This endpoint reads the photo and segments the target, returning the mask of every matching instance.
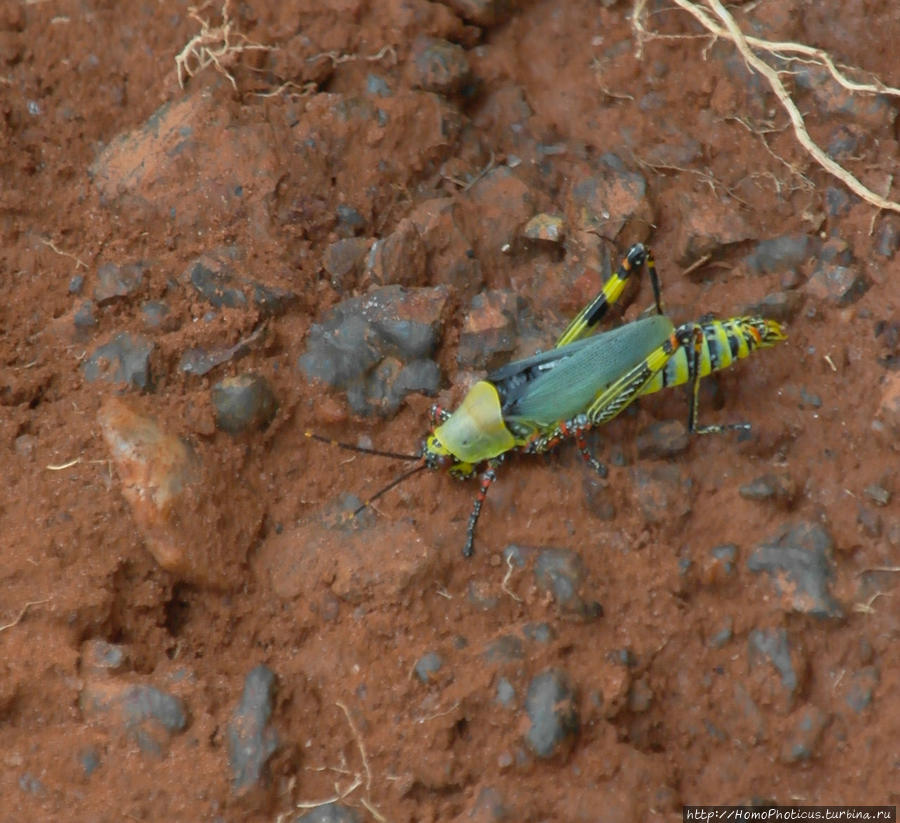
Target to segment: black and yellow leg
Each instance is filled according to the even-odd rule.
[[[631,247],[621,262],[616,272],[607,280],[599,294],[573,319],[556,343],[556,348],[569,344],[590,334],[605,315],[611,305],[619,299],[632,273],[646,264],[653,289],[656,309],[659,314],[663,314],[660,289],[654,258],[649,249],[639,243]]]

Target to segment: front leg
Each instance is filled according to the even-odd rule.
[[[488,461],[485,469],[479,476],[480,485],[467,526],[466,539],[463,549],[463,555],[468,558],[474,554],[474,537],[476,527],[488,490],[496,478],[496,470],[502,461],[502,456]]]

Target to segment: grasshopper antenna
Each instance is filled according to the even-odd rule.
[[[428,468],[427,464],[423,462],[421,464],[404,472],[374,494],[353,511],[352,517],[356,517],[361,512],[372,504],[376,500],[413,475]]]
[[[380,450],[359,446],[349,443],[338,441],[315,433],[310,431],[305,431],[305,437],[313,439],[337,447],[350,451],[367,454],[397,459],[412,461],[418,461],[422,459],[422,455],[414,455]],[[375,496],[379,496],[384,492],[380,492]],[[409,472],[404,477],[413,472]],[[392,484],[389,488],[396,484]]]

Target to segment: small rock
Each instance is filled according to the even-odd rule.
[[[428,652],[419,659],[414,666],[414,670],[416,674],[423,683],[428,683],[433,682],[437,673],[443,666],[443,658],[436,652]]]
[[[485,662],[497,665],[516,663],[524,659],[525,655],[521,639],[514,635],[503,635],[489,643],[482,655]]]
[[[496,701],[506,708],[510,708],[514,705],[515,699],[515,690],[512,684],[505,677],[501,677],[497,682]]]
[[[847,266],[835,264],[821,263],[811,277],[807,284],[806,289],[809,295],[818,301],[827,301],[839,307],[845,307],[858,301],[872,285],[857,266]]]
[[[786,630],[782,629],[755,629],[750,632],[748,638],[748,655],[751,669],[756,669],[761,661],[768,661],[778,673],[786,702],[783,706],[789,708],[800,692],[804,684],[806,673],[799,655],[793,654]]]
[[[250,671],[245,678],[241,699],[227,726],[228,758],[233,777],[233,789],[239,793],[247,790],[266,778],[266,764],[279,745],[278,734],[269,726],[276,690],[276,675],[267,666],[260,664]]]
[[[877,233],[875,241],[875,253],[886,259],[892,259],[900,247],[900,229],[894,221],[890,220],[885,220],[880,227]]]
[[[167,304],[161,301],[155,300],[147,300],[141,306],[141,313],[143,321],[148,328],[155,329],[162,329],[168,331],[173,331],[178,325],[170,322],[170,310]]]
[[[141,415],[117,398],[107,398],[102,405],[98,417],[102,434],[115,464],[123,495],[130,505],[133,518],[149,550],[161,567],[184,579],[214,587],[226,581],[233,582],[233,571],[244,561],[251,542],[255,540],[261,517],[262,504],[251,488],[235,483],[233,477],[223,478],[218,470],[210,477],[188,444],[163,430],[152,418]]]
[[[654,423],[639,432],[636,438],[636,446],[639,459],[667,459],[681,454],[687,450],[690,440],[690,436],[686,426],[681,420],[670,420]]]
[[[546,644],[552,642],[556,637],[556,633],[550,625],[546,623],[527,623],[522,628],[522,633],[525,638],[541,644]]]
[[[362,823],[362,819],[354,808],[335,803],[330,803],[326,805],[317,807],[293,819],[293,823]]]
[[[877,484],[868,485],[864,490],[864,494],[878,506],[888,506],[892,496],[890,491],[886,488]]]
[[[766,274],[791,269],[796,269],[815,253],[814,243],[809,236],[802,234],[780,236],[759,242],[751,253],[743,259],[748,270],[755,274]]]
[[[73,316],[73,321],[76,331],[76,336],[80,339],[85,339],[90,331],[94,329],[99,325],[95,315],[95,305],[93,301],[89,300],[85,300],[75,312]]]
[[[838,618],[842,616],[842,609],[829,590],[829,582],[832,577],[831,560],[833,541],[830,535],[820,524],[803,522],[792,526],[787,526],[767,542],[760,544],[748,560],[748,568],[754,572],[767,571],[776,589],[789,607],[796,611],[824,618]]]
[[[602,606],[595,601],[584,597],[583,592],[585,573],[583,560],[579,554],[569,549],[547,548],[540,551],[535,559],[534,572],[535,583],[540,590],[549,592],[560,609],[564,612],[575,614],[586,619],[592,619],[602,616]]]
[[[205,254],[192,263],[186,271],[185,276],[198,294],[211,305],[216,308],[245,308],[248,302],[229,261],[222,254]]]
[[[139,291],[142,285],[147,266],[142,262],[121,265],[113,263],[104,264],[99,267],[97,273],[97,284],[94,290],[94,298],[99,305],[104,305],[117,299],[129,297]]]
[[[856,713],[861,713],[871,705],[874,693],[880,681],[880,672],[875,666],[869,665],[864,667],[853,673],[845,699],[848,706]]]
[[[80,295],[83,289],[85,279],[83,275],[75,275],[69,280],[68,292],[72,295]]]
[[[337,229],[338,233],[344,238],[351,237],[361,234],[367,226],[367,221],[360,212],[351,206],[344,204],[339,204],[336,209]]]
[[[825,190],[824,202],[827,213],[832,217],[843,216],[847,214],[854,202],[858,202],[857,198],[851,196],[845,189],[833,186],[827,186]]]
[[[535,212],[536,193],[507,166],[496,166],[484,175],[466,192],[461,195],[462,223],[472,225],[466,232],[482,265],[488,267],[506,265],[504,258],[508,251],[514,247],[522,226]]]
[[[463,367],[474,369],[493,369],[505,362],[517,346],[517,321],[524,304],[523,299],[511,291],[489,291],[477,295],[473,298],[470,311],[466,314],[461,331],[456,361]]]
[[[539,758],[550,758],[555,754],[570,747],[579,729],[579,721],[574,691],[569,678],[565,672],[557,669],[548,669],[533,678],[529,684],[525,700],[525,710],[530,721],[530,725],[525,737],[527,745]]]
[[[733,638],[733,620],[730,616],[726,616],[721,622],[720,627],[711,634],[707,639],[707,645],[711,648],[716,649],[720,649],[727,645]]]
[[[329,245],[324,252],[322,263],[323,267],[330,277],[332,286],[340,291],[344,291],[352,286],[356,279],[363,271],[365,260],[371,244],[370,239],[357,237],[341,239]]]
[[[88,778],[99,768],[101,761],[100,752],[95,746],[91,746],[81,749],[78,753],[78,761],[83,771],[84,777]]]
[[[566,231],[566,226],[564,217],[555,214],[539,213],[530,219],[525,225],[522,233],[525,238],[536,241],[543,241],[551,243],[560,243],[565,239]]]
[[[427,272],[429,283],[450,285],[462,300],[470,299],[483,285],[483,274],[481,265],[471,243],[464,232],[462,224],[464,210],[451,197],[429,199],[419,204],[410,214],[425,245],[427,253]]]
[[[180,698],[146,683],[124,683],[113,680],[87,679],[79,694],[79,706],[88,719],[105,719],[119,726],[125,734],[135,741],[144,753],[158,757],[163,756],[170,737],[183,731],[187,726],[187,708]]]
[[[371,291],[366,296],[347,299],[333,308],[320,326],[315,324],[309,332],[306,351],[298,361],[299,368],[311,379],[319,379],[348,392],[348,399],[354,412],[362,414],[395,412],[409,388],[409,384],[436,388],[438,373],[436,366],[426,364],[437,344],[441,318],[448,296],[446,288],[440,287],[407,290],[393,285]],[[423,361],[414,367],[412,361]],[[403,364],[411,366],[406,373]]]
[[[795,500],[797,490],[792,478],[785,472],[779,473],[768,473],[753,479],[750,483],[742,485],[739,490],[739,494],[745,499],[761,502],[773,502],[785,508],[790,508]]]
[[[114,673],[123,671],[128,665],[128,650],[126,646],[111,643],[98,638],[84,642],[81,649],[81,672],[85,675],[104,673]]]
[[[150,358],[155,348],[155,344],[144,336],[127,333],[119,333],[108,343],[97,348],[89,355],[82,367],[85,379],[90,382],[102,379],[114,383],[126,383],[142,391],[152,389]]]
[[[480,27],[492,27],[508,19],[517,7],[515,3],[508,2],[508,0],[447,0],[447,4],[462,18]]]
[[[652,705],[654,696],[652,689],[644,676],[632,681],[628,694],[628,706],[629,710],[635,713],[642,713],[648,711]]]
[[[731,577],[734,573],[738,550],[736,544],[724,544],[712,548],[709,553],[711,560],[709,577],[711,582],[715,582],[719,580]]]
[[[800,712],[781,749],[781,761],[789,764],[808,761],[816,756],[816,751],[821,741],[824,730],[829,721],[828,716],[818,708],[814,706],[806,706]]]
[[[882,521],[879,514],[866,506],[859,505],[857,511],[857,517],[856,522],[861,532],[869,537],[876,538],[880,537],[882,532]]]
[[[896,450],[900,441],[900,372],[891,372],[886,374],[882,383],[881,395],[873,424],[873,428],[876,432],[883,435],[885,442]]]
[[[500,792],[492,787],[486,785],[480,792],[468,814],[464,819],[473,823],[501,823],[512,819],[510,811],[507,807]]]
[[[601,157],[597,175],[574,180],[569,195],[574,214],[578,217],[575,227],[583,231],[596,231],[603,237],[613,239],[625,234],[629,239],[642,240],[646,239],[648,227],[654,224],[654,213],[649,199],[646,179],[639,172],[628,169],[620,158],[608,152]]]
[[[744,242],[754,237],[754,229],[740,212],[725,207],[723,202],[715,194],[705,191],[685,193],[681,199],[674,255],[679,264],[688,266],[704,256],[714,254],[724,247]]]
[[[403,218],[392,233],[383,239],[375,242],[370,248],[366,262],[366,275],[378,286],[397,284],[408,286],[419,285],[426,280],[427,249],[413,221],[407,218]]]
[[[439,38],[420,36],[415,39],[412,49],[413,84],[426,90],[447,96],[452,96],[460,92],[469,80],[470,68],[465,50],[460,46]]]
[[[277,412],[278,404],[271,386],[265,378],[259,375],[244,374],[227,378],[212,386],[211,397],[216,414],[216,426],[222,430],[234,435],[247,431],[262,431],[269,425]]]
[[[691,498],[692,482],[690,478],[683,478],[677,466],[671,465],[658,465],[648,469],[643,466],[635,466],[630,471],[632,482],[636,491],[640,508],[647,523],[658,524],[676,522],[686,517],[691,512]]]

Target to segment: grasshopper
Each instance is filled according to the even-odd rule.
[[[637,398],[671,386],[690,384],[688,429],[697,435],[749,428],[749,424],[699,425],[698,416],[700,380],[761,348],[771,347],[787,338],[777,321],[747,316],[718,320],[708,317],[676,327],[662,311],[655,261],[649,249],[639,243],[631,247],[615,273],[599,293],[569,324],[554,348],[505,365],[473,385],[458,408],[451,413],[436,405],[430,410],[433,428],[418,455],[373,450],[335,441],[307,431],[305,435],[350,450],[415,461],[417,465],[391,482],[357,508],[354,516],[405,479],[424,469],[447,471],[453,477],[463,479],[478,475],[480,483],[467,526],[463,555],[473,555],[475,530],[486,496],[507,453],[537,454],[547,452],[565,440],[573,439],[584,459],[603,477],[607,471],[586,446],[585,433],[613,419]],[[656,313],[600,334],[591,334],[613,302],[619,298],[631,274],[646,265],[653,285]]]

